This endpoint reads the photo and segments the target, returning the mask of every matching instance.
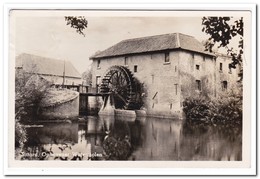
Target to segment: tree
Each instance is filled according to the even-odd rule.
[[[35,72],[36,67],[33,63],[30,72],[26,72],[22,69],[17,68],[15,71],[15,147],[18,148],[22,148],[24,144],[27,140],[27,134],[26,129],[24,125],[25,124],[36,119],[38,116],[39,105],[41,101],[45,95],[48,88],[49,88],[49,84],[46,80],[41,80],[37,74]]]
[[[76,29],[76,32],[85,37],[85,33],[84,35],[83,31],[86,27],[87,29],[88,22],[85,18],[84,16],[65,16],[65,21],[68,23],[65,25],[70,25],[72,29],[73,28]]]
[[[36,73],[31,71],[32,72],[26,72],[22,69],[16,69],[15,80],[15,119],[20,122],[26,122],[34,120],[38,117],[38,114],[41,100],[43,99],[45,95],[47,90],[51,87],[49,82],[45,80],[40,78]]]
[[[211,35],[205,44],[205,50],[211,52],[212,52],[212,48],[217,44],[218,44],[218,48],[225,48],[227,52],[227,55],[231,55],[232,61],[229,65],[230,68],[234,68],[240,67],[240,71],[239,76],[241,81],[243,77],[243,66],[242,62],[243,48],[243,30],[244,26],[243,17],[239,18],[240,19],[235,19],[232,17],[203,17],[202,20],[202,24],[203,26],[202,31],[209,35]],[[237,43],[237,48],[236,50],[232,47],[229,46],[231,42],[231,41],[235,41],[235,37],[239,39]]]
[[[82,78],[86,83],[87,85],[91,85],[92,81],[92,75],[91,70],[86,70],[86,71],[82,73]]]

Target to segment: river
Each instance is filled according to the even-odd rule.
[[[164,119],[147,117],[129,118],[125,117],[103,116],[85,116],[75,123],[70,121],[60,122],[40,122],[27,128],[28,140],[23,149],[16,156],[16,160],[139,160],[156,161],[160,160],[177,161],[242,161],[242,132],[240,127],[221,126],[190,123],[185,122],[185,120],[171,119]]]

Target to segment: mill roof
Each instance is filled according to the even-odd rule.
[[[16,58],[16,67],[21,67],[27,72],[33,72],[38,74],[47,75],[63,76],[64,66],[64,62],[65,64],[65,76],[68,77],[81,78],[81,75],[71,63],[70,61],[59,60],[40,56],[29,54],[24,53],[19,55]]]
[[[114,45],[103,51],[97,53],[90,57],[92,59],[108,57],[118,56],[130,54],[142,53],[159,51],[176,49],[180,48],[181,49],[192,51],[205,54],[212,56],[216,56],[213,54],[205,51],[205,48],[201,42],[200,42],[192,36],[187,35],[179,33],[170,33],[172,34],[167,34],[152,36],[137,38],[124,40]]]

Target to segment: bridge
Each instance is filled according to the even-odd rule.
[[[98,102],[97,97],[102,97],[110,94],[108,93],[102,93],[86,92],[84,93],[80,92],[79,97],[79,113],[84,115],[85,114],[89,114],[87,115],[93,114],[97,114],[99,110],[98,107]],[[91,99],[92,97],[92,101]]]

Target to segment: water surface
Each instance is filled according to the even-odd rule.
[[[201,124],[188,123],[182,120],[165,119],[145,117],[139,118],[118,117],[108,116],[88,116],[84,119],[77,122],[47,122],[37,123],[38,126],[27,128],[28,136],[28,140],[23,151],[16,154],[16,159],[21,160],[149,160],[189,161],[193,160],[204,161],[227,161],[242,160],[242,135],[240,127],[228,126],[216,126]]]

